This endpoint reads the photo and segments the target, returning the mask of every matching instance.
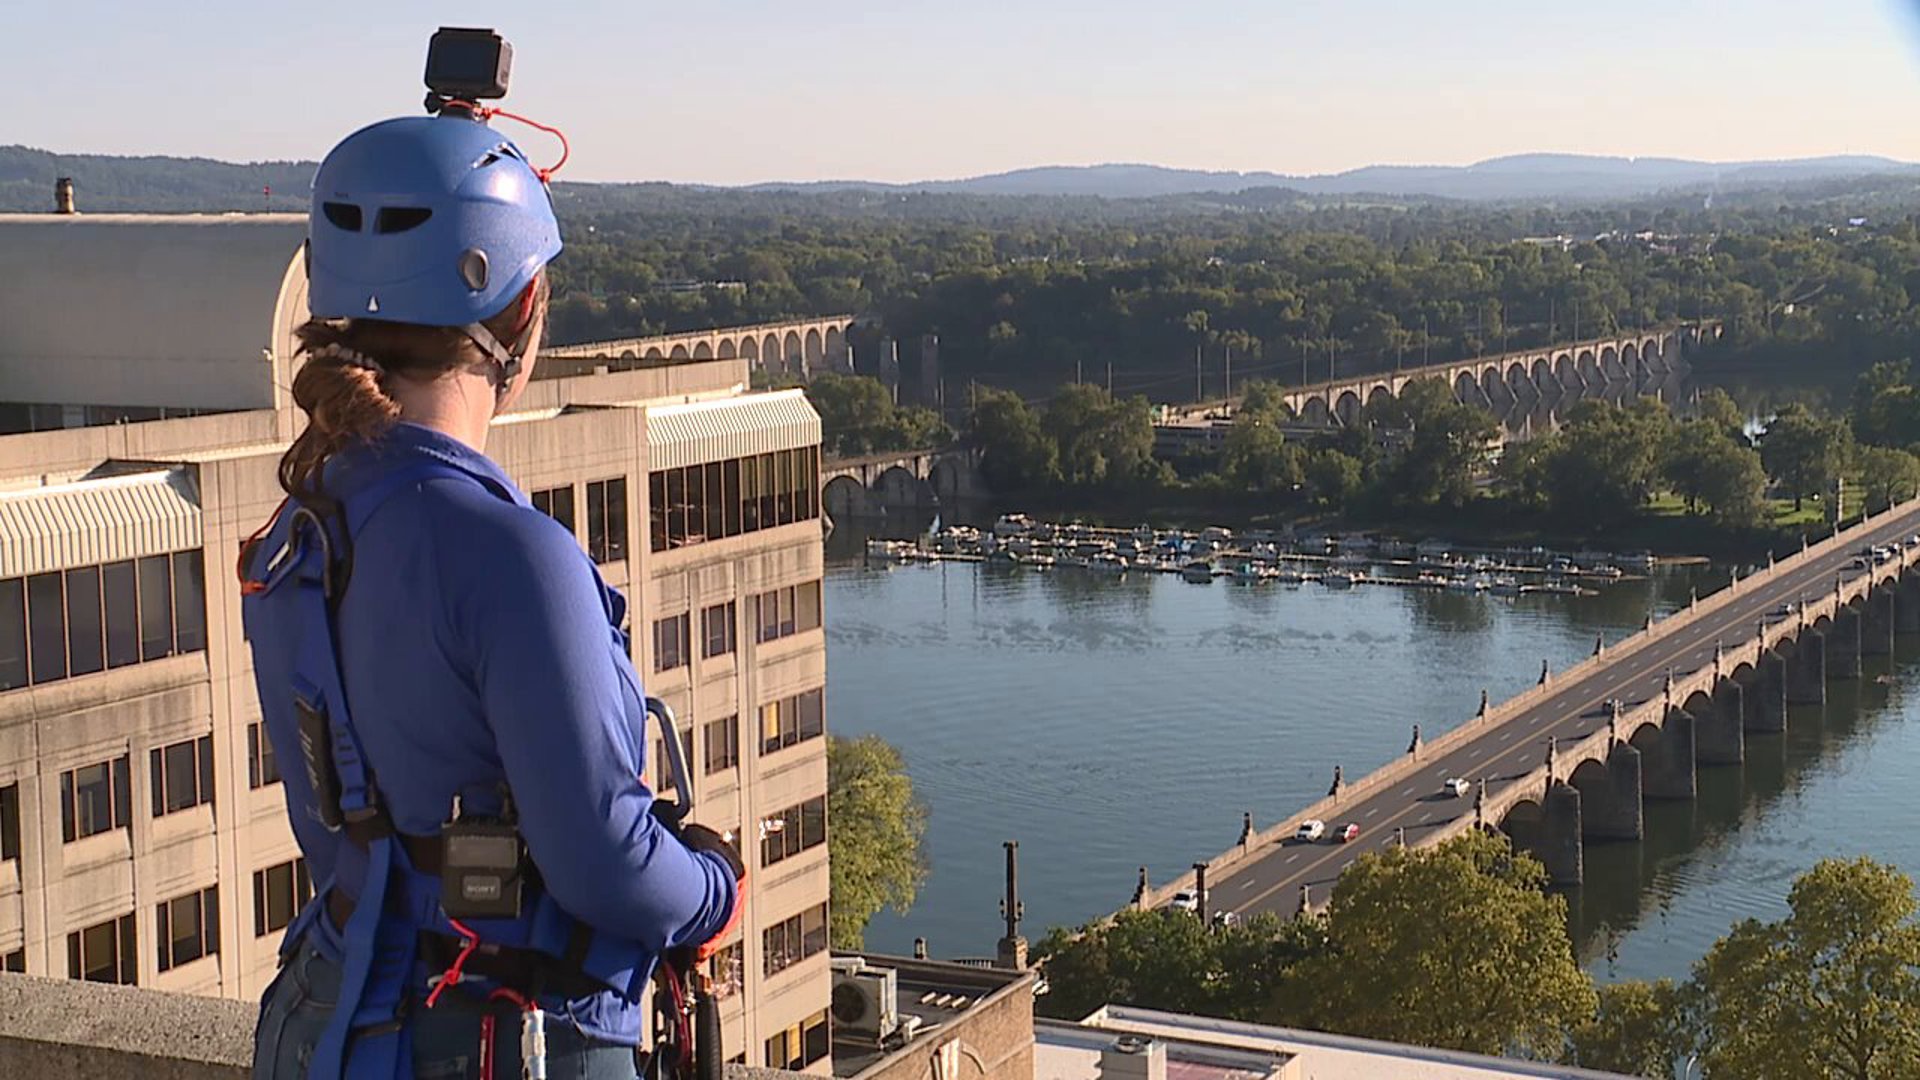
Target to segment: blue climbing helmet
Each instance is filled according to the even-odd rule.
[[[481,121],[450,115],[399,118],[377,123],[349,135],[328,154],[315,175],[309,223],[309,309],[316,318],[372,318],[409,324],[472,328],[505,308],[563,248],[546,183],[512,142]]]

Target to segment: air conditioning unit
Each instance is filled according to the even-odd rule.
[[[836,958],[833,965],[833,984],[831,1006],[835,1034],[879,1042],[891,1036],[899,1026],[897,991],[897,972],[893,969],[867,965],[862,960],[850,964]]]

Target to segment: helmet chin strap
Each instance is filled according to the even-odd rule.
[[[462,330],[491,360],[494,368],[496,401],[503,399],[509,391],[522,366],[522,357],[509,349],[483,324],[477,322],[465,325]]]

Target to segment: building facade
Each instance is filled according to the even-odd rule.
[[[0,219],[0,251],[17,232],[45,256],[28,291],[43,298],[142,295],[138,308],[17,307],[10,318],[92,322],[87,376],[13,377],[67,346],[49,329],[0,325],[0,409],[60,420],[0,438],[0,969],[240,998],[256,998],[273,975],[282,932],[314,889],[287,822],[274,750],[263,737],[234,568],[240,545],[279,505],[276,462],[299,425],[284,390],[293,367],[289,332],[305,314],[296,247],[260,241],[285,222],[195,223],[127,216],[47,242],[40,219]],[[799,392],[750,393],[746,360],[717,360],[535,380],[514,412],[495,421],[487,450],[545,511],[570,527],[610,583],[629,595],[634,661],[648,690],[673,707],[688,754],[698,821],[741,834],[750,878],[741,938],[714,960],[728,1047],[749,1063],[826,1072],[828,1006],[825,707],[818,419]],[[250,320],[248,332],[162,348],[153,344],[155,311]],[[159,277],[137,253],[187,229],[200,259],[167,263]],[[174,364],[171,392],[147,375],[112,376],[119,365]],[[198,414],[107,425],[112,406]],[[261,308],[252,285],[266,275],[282,286]],[[647,779],[666,788],[657,732]],[[251,259],[250,274],[220,268]]]

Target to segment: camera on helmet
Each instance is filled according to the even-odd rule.
[[[459,108],[458,103],[504,98],[508,91],[512,59],[512,46],[492,29],[442,27],[433,34],[430,41],[424,80],[429,90],[425,106],[430,113],[470,111]]]

